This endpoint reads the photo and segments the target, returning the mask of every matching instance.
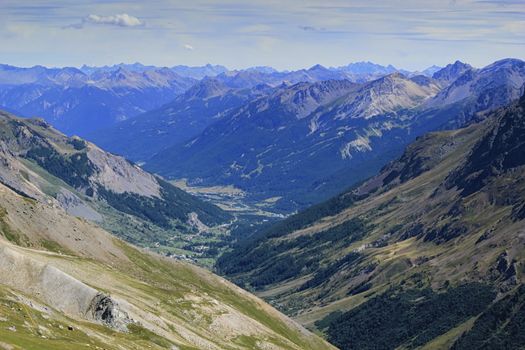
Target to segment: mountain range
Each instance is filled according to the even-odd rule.
[[[330,79],[349,79],[359,81],[364,81],[394,70],[392,66],[385,67],[370,63],[358,63],[356,67],[351,66],[329,69],[318,65],[309,69],[281,72],[269,67],[254,67],[242,70],[231,71],[220,65],[208,65],[197,67],[178,65],[169,68],[141,64],[137,62],[132,64],[119,64],[111,66],[94,67],[85,65],[81,67],[48,68],[41,66],[24,68],[7,65],[0,65],[0,108],[27,117],[42,117],[61,131],[71,135],[83,136],[96,130],[109,127],[120,121],[128,119],[161,106],[171,101],[178,95],[183,93],[198,81],[208,77],[215,77],[229,87],[248,88],[262,83],[276,85],[286,81],[293,83],[304,81],[316,81]]]
[[[121,67],[113,71],[97,70],[89,75],[76,68],[49,69],[39,66],[28,68],[20,68],[4,65],[0,67],[0,106],[20,115],[32,117],[37,116],[45,119],[59,129],[68,134],[82,135],[88,131],[106,127],[123,120],[159,106],[173,99],[175,95],[183,92],[194,83],[194,79],[182,77],[168,69],[158,69],[141,72],[129,70]]]
[[[247,88],[236,89],[227,87],[225,84],[214,78],[205,78],[167,104],[138,116],[116,124],[112,128],[102,129],[88,134],[85,136],[104,148],[138,162],[144,161],[163,149],[173,146],[196,136],[212,123],[217,120],[230,109],[236,108],[257,97],[265,95],[272,87],[263,85],[251,89]]]
[[[233,185],[249,193],[255,201],[277,198],[275,209],[288,213],[334,195],[354,183],[372,175],[390,160],[401,154],[406,145],[420,135],[433,130],[459,127],[517,98],[522,91],[525,80],[525,63],[520,60],[501,60],[479,70],[458,61],[435,73],[433,78],[422,76],[407,77],[397,72],[366,83],[353,83],[347,80],[328,80],[312,83],[304,82],[291,85],[281,85],[239,106],[219,113],[215,110],[213,116],[199,125],[201,132],[190,128],[188,135],[196,135],[183,142],[181,137],[173,136],[173,146],[169,147],[170,142],[162,143],[166,148],[154,147],[155,154],[149,159],[141,158],[146,169],[170,178],[185,178],[195,185]],[[155,124],[138,116],[133,121],[152,136],[152,130],[140,123],[145,122],[157,129],[160,120],[175,120],[166,118],[163,111],[154,116]],[[111,150],[122,151],[123,147],[118,148],[118,139],[110,144],[99,136],[93,138]],[[130,129],[123,126],[119,133],[124,134]],[[190,114],[188,108],[180,118]],[[132,158],[132,152],[123,152]]]
[[[520,100],[487,114],[483,121],[458,130],[430,133],[420,137],[406,148],[401,157],[385,166],[378,174],[326,202],[316,205],[256,234],[219,259],[217,268],[242,286],[256,291],[268,301],[304,324],[325,332],[329,340],[340,349],[395,349],[399,348],[458,349],[517,349],[524,344],[520,329],[525,313],[523,279],[525,199],[524,173],[525,169],[525,95]]]

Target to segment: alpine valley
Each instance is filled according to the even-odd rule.
[[[522,349],[525,344],[525,106],[525,61],[508,57],[478,69],[461,61],[417,72],[365,62],[330,68],[317,65],[307,69],[280,71],[264,65],[235,71],[219,65],[155,67],[137,63],[98,67],[61,68],[0,66],[0,152],[0,349],[297,349]]]
[[[401,157],[385,166],[378,174],[325,202],[318,204],[260,232],[220,258],[217,264],[219,270],[240,285],[253,291],[303,324],[324,332],[331,343],[342,349],[522,349],[524,340],[523,325],[525,314],[523,275],[525,235],[525,97],[484,116],[485,121],[460,129],[426,134],[408,146]]]
[[[131,245],[111,233],[139,246],[164,239],[170,247],[185,241],[180,236],[196,235],[230,219],[229,215],[213,205],[205,203],[119,157],[114,156],[79,138],[67,138],[42,120],[18,118],[2,112],[0,121],[0,347],[10,349],[294,349],[333,349],[327,342],[309,332],[259,299],[217,276],[193,264],[161,256]]]

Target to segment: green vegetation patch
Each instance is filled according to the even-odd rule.
[[[85,152],[74,153],[68,156],[62,155],[51,146],[49,145],[37,145],[30,149],[26,154],[26,158],[34,160],[39,165],[53,175],[61,179],[75,188],[87,187],[89,184],[88,179],[93,173],[93,165]]]
[[[154,343],[162,347],[170,348],[174,345],[164,338],[150,331],[139,325],[135,324],[128,325],[128,329],[130,333],[148,342]]]
[[[75,253],[68,249],[62,246],[58,243],[54,241],[46,239],[44,239],[40,241],[40,245],[45,249],[52,252],[65,254],[72,255],[76,255]]]
[[[345,266],[355,263],[359,260],[361,256],[359,253],[351,252],[344,257],[327,266],[323,268],[318,270],[315,274],[312,279],[309,280],[300,287],[299,290],[303,290],[315,287],[320,285],[328,280],[332,276]]]
[[[99,195],[107,201],[109,205],[118,210],[131,215],[150,221],[163,228],[172,228],[172,220],[186,221],[189,213],[194,212],[198,214],[200,220],[208,225],[217,224],[229,219],[229,214],[215,206],[204,202],[189,194],[164,181],[159,179],[161,187],[162,198],[144,196],[131,193],[116,193],[101,187],[98,188]]]
[[[28,240],[26,236],[16,230],[12,229],[6,220],[8,214],[6,209],[0,206],[0,233],[9,241],[18,245],[28,245]]]
[[[371,349],[395,349],[401,346],[407,349],[413,349],[425,344],[471,318],[483,312],[494,299],[496,295],[492,288],[486,285],[478,283],[470,283],[438,293],[428,288],[404,290],[392,289],[363,303],[354,309],[335,317],[331,316],[329,322],[323,321],[317,323],[318,327],[328,325],[327,332],[328,340],[341,349],[358,349],[362,350]]]
[[[472,350],[476,349],[497,350],[504,350],[523,349],[525,345],[525,285],[521,285],[515,292],[499,301],[494,304],[477,319],[471,329],[458,339],[451,349],[455,350]]]
[[[229,274],[258,270],[247,281],[253,287],[258,288],[319,270],[320,260],[338,247],[344,247],[362,238],[369,231],[363,221],[356,218],[312,235],[303,235],[293,239],[281,241],[270,240],[261,244],[254,249],[246,251],[236,250],[226,254],[217,262],[221,272]],[[334,268],[327,271],[319,271],[320,275],[335,272]],[[312,283],[322,283],[320,276]],[[344,261],[337,268],[351,261]]]

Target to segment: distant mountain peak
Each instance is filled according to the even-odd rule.
[[[218,80],[214,78],[205,78],[190,88],[184,95],[187,98],[200,98],[204,99],[225,93],[229,88],[224,84]]]
[[[398,71],[391,73],[385,76],[384,79],[406,79],[405,75],[400,72],[396,72]]]
[[[367,75],[376,76],[383,75],[399,71],[397,68],[392,65],[385,66],[368,61],[363,61],[359,62],[349,63],[348,65],[335,68],[333,69],[339,70],[355,75]]]
[[[254,67],[247,68],[242,70],[252,72],[257,72],[261,73],[270,74],[277,73],[278,71],[272,67],[268,66],[256,66]]]
[[[525,66],[525,61],[521,60],[522,59],[510,58],[506,58],[494,62],[486,67],[485,67],[481,70],[485,70],[485,71],[497,68],[512,68],[516,67],[517,68]]]
[[[421,74],[427,76],[427,77],[431,77],[438,71],[444,68],[436,65],[431,65],[433,66],[428,67],[421,72]]]
[[[313,66],[308,69],[308,71],[323,70],[328,70],[328,69],[320,64],[317,64]]]
[[[432,79],[433,78],[441,82],[445,85],[449,84],[458,78],[467,71],[472,70],[473,67],[466,63],[456,60],[454,63],[446,65],[445,67],[439,70],[432,75]]]

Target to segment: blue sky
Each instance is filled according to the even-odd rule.
[[[223,1],[197,0],[156,0],[142,1],[120,0],[58,0],[50,1],[0,0],[0,62],[22,66],[36,65],[59,66],[101,65],[137,61],[147,64],[170,66],[178,64],[199,65],[209,63],[225,65],[230,68],[241,68],[258,65],[267,65],[282,69],[304,68],[319,63],[326,66],[337,66],[364,60],[415,70],[434,64],[442,65],[459,59],[480,67],[503,57],[525,58],[525,0],[355,0],[279,0],[227,0]]]

